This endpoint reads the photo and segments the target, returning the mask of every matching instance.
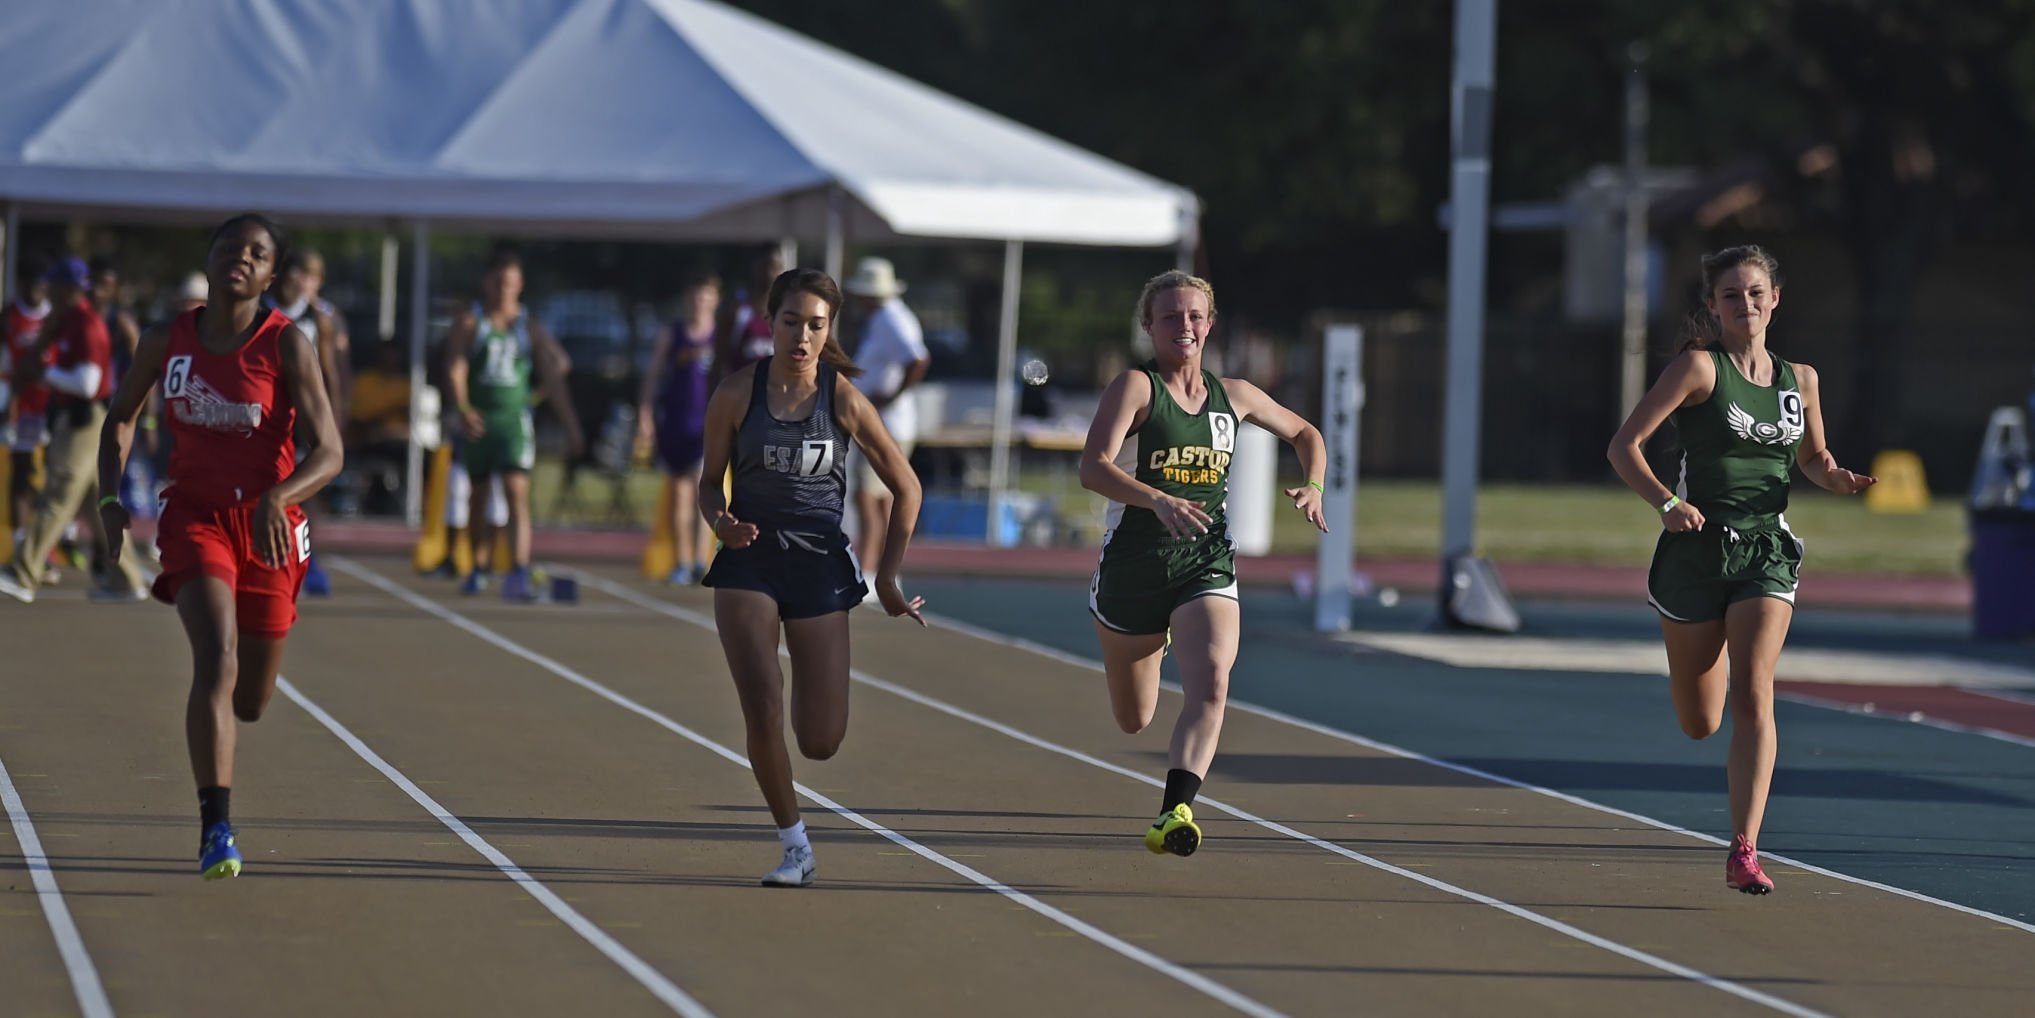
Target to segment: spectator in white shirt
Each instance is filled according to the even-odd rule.
[[[854,382],[880,412],[884,425],[908,459],[918,434],[916,402],[910,390],[923,379],[931,363],[919,321],[899,297],[906,290],[888,259],[864,258],[843,288],[856,303],[867,326],[854,358],[865,373]],[[860,459],[854,494],[859,523],[858,556],[864,562],[880,560],[885,526],[891,510],[889,489],[875,476],[866,459]]]

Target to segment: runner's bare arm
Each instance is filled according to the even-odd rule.
[[[1079,479],[1084,488],[1123,505],[1150,509],[1176,538],[1204,532],[1212,519],[1204,507],[1161,492],[1141,482],[1114,462],[1131,432],[1142,424],[1154,400],[1150,378],[1142,371],[1132,370],[1121,373],[1105,390],[1088,433],[1079,466]]]
[[[1327,453],[1325,442],[1318,429],[1298,414],[1285,407],[1252,383],[1244,379],[1224,378],[1222,383],[1233,407],[1243,420],[1263,428],[1290,445],[1298,455],[1306,480],[1305,484],[1284,490],[1286,495],[1321,532],[1329,531],[1320,505],[1324,491],[1321,485],[1326,473]]]
[[[1656,507],[1673,494],[1654,474],[1644,457],[1642,446],[1676,409],[1702,400],[1691,397],[1707,398],[1716,383],[1714,362],[1703,351],[1690,351],[1674,360],[1636,406],[1611,441],[1607,451],[1607,458],[1620,478],[1639,496]]]
[[[468,360],[478,327],[478,319],[469,312],[462,312],[455,320],[447,336],[443,353],[447,387],[453,409],[460,417],[468,438],[478,438],[485,430],[483,421],[470,404]]]
[[[868,398],[847,378],[837,375],[835,397],[838,419],[894,498],[878,571],[879,579],[896,576],[899,572],[922,505],[922,487],[907,458],[884,426],[879,412]]]
[[[576,459],[584,449],[584,439],[567,381],[569,359],[560,345],[542,324],[532,321],[529,326],[540,385],[565,430],[571,456]]]
[[[663,379],[666,359],[671,354],[675,329],[660,330],[656,340],[642,380],[637,403],[637,440],[640,445],[650,443],[654,438],[655,397]]]
[[[321,341],[315,344],[325,387],[334,418],[342,421],[346,416],[341,368],[344,362],[343,347],[338,335],[337,316],[325,314],[314,304],[311,310]]]
[[[114,393],[100,436],[98,464],[99,491],[109,494],[120,492],[120,483],[133,442],[138,416],[149,400],[166,358],[169,326],[165,324],[153,327],[142,334],[138,342],[133,362]]]
[[[729,374],[716,388],[710,399],[706,414],[701,482],[698,486],[697,503],[699,513],[720,540],[729,548],[745,548],[759,533],[754,525],[734,519],[728,512],[728,501],[721,483],[731,464],[736,436],[748,408],[754,365]]]
[[[1797,462],[1804,475],[1813,483],[1827,490],[1846,495],[1855,494],[1876,483],[1876,477],[1859,474],[1839,466],[1834,456],[1825,445],[1825,435],[1820,410],[1820,377],[1813,367],[1798,362],[1794,364],[1800,395],[1803,401],[1804,434],[1797,451]]]
[[[294,326],[287,326],[279,338],[284,389],[298,416],[300,441],[305,455],[294,471],[272,489],[269,496],[282,505],[298,505],[318,492],[337,475],[343,466],[344,452],[318,355],[309,339]]]

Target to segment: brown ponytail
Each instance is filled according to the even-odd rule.
[[[853,380],[865,373],[844,350],[834,331],[844,299],[838,284],[825,272],[808,268],[788,270],[778,275],[770,285],[766,299],[766,314],[773,320],[791,293],[804,293],[820,298],[829,307],[829,325],[827,338],[821,352],[822,361],[834,367],[842,375]]]
[[[1686,317],[1678,334],[1675,352],[1677,356],[1692,350],[1703,350],[1718,342],[1721,336],[1721,326],[1717,318],[1706,309],[1698,308]]]
[[[1774,256],[1758,245],[1739,245],[1704,255],[1701,260],[1701,275],[1705,300],[1714,292],[1717,279],[1727,271],[1748,264],[1758,267],[1766,273],[1772,286],[1778,291],[1782,283],[1779,262]],[[1675,341],[1675,355],[1708,348],[1721,340],[1722,330],[1720,321],[1704,307],[1697,307],[1684,321]]]

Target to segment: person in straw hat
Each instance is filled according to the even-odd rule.
[[[888,259],[863,258],[843,289],[855,302],[866,329],[855,353],[856,364],[864,373],[854,382],[880,413],[885,426],[908,461],[918,434],[917,403],[910,390],[924,378],[931,363],[919,320],[900,298],[907,288]],[[886,522],[891,513],[891,495],[865,458],[858,461],[854,494],[859,526],[857,546],[864,561],[880,561]]]

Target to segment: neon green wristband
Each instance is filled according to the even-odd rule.
[[[98,508],[102,509],[112,505],[118,505],[122,503],[118,495],[105,495],[98,502]]]
[[[1677,495],[1671,495],[1667,500],[1658,507],[1661,514],[1665,515],[1681,503],[1681,498]]]
[[[1307,482],[1309,486],[1313,488],[1318,492],[1326,493],[1323,485],[1319,482],[1311,480]]]

